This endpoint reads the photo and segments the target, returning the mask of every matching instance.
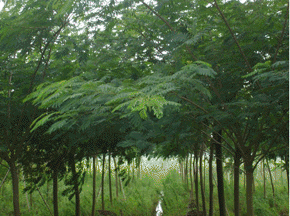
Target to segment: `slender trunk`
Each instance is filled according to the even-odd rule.
[[[204,186],[203,181],[202,166],[202,162],[203,152],[201,149],[200,156],[200,167],[199,165],[200,171],[200,183],[201,191],[202,201],[203,211],[203,215],[206,215],[206,204],[205,199]]]
[[[10,171],[10,168],[9,168],[6,173],[0,185],[0,190],[4,184],[7,177]],[[4,190],[4,187],[3,188]]]
[[[124,188],[123,188],[121,180],[120,181],[120,187],[123,194],[124,199],[126,202],[126,196],[125,195]]]
[[[109,173],[108,171],[109,175],[109,188],[110,200],[111,206],[112,204],[112,189],[111,174],[111,155],[109,151],[109,156],[108,167]]]
[[[224,192],[224,188],[223,169],[223,164],[222,159],[223,155],[222,155],[221,136],[222,132],[221,130],[217,133],[219,134],[214,133],[214,138],[219,142],[215,144],[216,152],[216,166],[217,174],[218,190],[219,206],[220,212],[220,216],[225,216],[226,214],[225,201]]]
[[[58,216],[59,215],[58,206],[58,170],[56,169],[54,169],[52,174],[53,182],[53,204],[54,212],[54,216]]]
[[[30,198],[29,196],[30,200],[30,204],[32,210],[33,202],[33,193],[30,193]]]
[[[266,181],[265,168],[265,163],[264,158],[262,162],[263,164],[263,174],[264,188],[264,198],[266,198]]]
[[[214,147],[212,142],[210,146],[210,150],[209,167],[209,216],[213,216],[213,172],[212,165],[213,157]]]
[[[96,215],[95,214],[96,197],[96,163],[95,165],[96,161],[96,156],[93,156],[93,188],[92,203],[92,216]]]
[[[137,176],[139,180],[141,176],[141,155],[138,159],[138,175]]]
[[[114,157],[113,158],[113,159],[115,167],[115,180],[116,194],[117,200],[118,198],[118,173],[116,161]]]
[[[135,163],[133,159],[132,166],[132,182],[134,182],[135,172]]]
[[[36,188],[39,193],[39,194],[43,201],[45,205],[49,211],[51,216],[53,215],[53,214],[50,208],[49,207],[49,206],[45,200],[41,192],[37,186],[36,187]]]
[[[190,198],[192,201],[193,197],[193,185],[192,170],[192,154],[190,154],[190,165],[189,169],[191,170],[189,170],[190,176],[190,181],[191,185]]]
[[[46,190],[47,188],[46,193],[47,202],[49,202],[49,182],[47,178],[47,187]]]
[[[188,188],[188,154],[185,159],[186,160],[185,165],[185,182],[187,186],[187,190]]]
[[[203,180],[204,186],[204,194],[206,194],[206,185],[205,187],[206,182],[206,178],[204,177],[206,177],[205,173],[207,172],[205,172],[206,168],[205,170],[206,166],[206,160],[204,155],[203,165],[204,163],[203,168],[204,166],[204,173],[203,171],[204,175],[203,174],[204,178]]]
[[[236,149],[234,160],[234,214],[235,216],[239,216],[240,214],[240,206],[239,195],[240,189],[239,191],[240,169],[240,161],[241,157],[240,150],[241,149],[237,148]]]
[[[102,184],[101,189],[102,203],[102,210],[104,211],[105,210],[104,203],[104,175],[105,161],[105,153],[103,153],[103,157],[102,172]]]
[[[74,150],[71,154],[70,159],[70,166],[72,170],[72,175],[74,187],[75,197],[75,214],[76,216],[80,216],[80,200],[78,184],[78,176],[76,170],[74,156]]]
[[[20,211],[19,200],[19,182],[18,169],[14,161],[10,162],[9,164],[11,172],[12,179],[13,193],[13,202],[14,212],[14,216],[19,216],[21,215]]]
[[[253,195],[255,192],[255,181],[254,170],[253,173]]]
[[[30,210],[30,206],[27,192],[25,192],[26,200],[29,213],[31,209]],[[23,178],[24,188],[26,188],[26,183],[24,174],[23,173]]]
[[[198,188],[198,155],[196,150],[194,157],[195,157],[194,163],[195,162],[194,172],[195,186],[196,204],[197,210],[199,210],[199,203]]]
[[[272,187],[273,197],[275,197],[275,193],[273,181],[272,175],[268,161],[268,159],[266,159],[268,169],[270,177],[271,185]]]
[[[247,212],[247,216],[254,216],[253,203],[253,172],[252,161],[249,159],[245,159],[246,175],[246,194]]]
[[[179,173],[182,179],[183,182],[183,173],[182,162],[180,160],[179,163],[180,173]]]
[[[288,184],[288,195],[289,193],[289,169],[286,169],[287,180]]]

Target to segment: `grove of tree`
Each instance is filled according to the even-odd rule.
[[[0,12],[0,163],[7,168],[0,176],[4,179],[7,169],[11,174],[13,193],[13,215],[21,216],[19,182],[24,175],[28,186],[23,190],[31,193],[49,181],[53,180],[53,215],[58,216],[58,182],[64,179],[68,189],[61,192],[66,197],[75,199],[75,216],[81,216],[81,204],[80,195],[86,174],[83,167],[90,166],[90,160],[103,159],[102,185],[104,180],[106,163],[120,166],[126,162],[140,168],[141,157],[178,158],[185,173],[182,177],[188,185],[190,180],[190,198],[195,201],[196,211],[204,215],[214,215],[213,205],[219,205],[219,216],[227,215],[224,179],[225,159],[230,160],[233,166],[234,186],[234,216],[241,216],[240,195],[240,176],[243,172],[246,177],[246,211],[248,216],[255,216],[253,174],[258,165],[279,158],[282,162],[282,167],[286,172],[289,187],[289,85],[289,3],[285,0],[195,0],[191,1],[165,0],[152,1],[134,0],[23,0],[19,1],[7,0]],[[131,175],[120,169],[113,170],[109,169],[109,176],[115,172],[129,183]],[[213,178],[217,178],[218,204],[213,201]],[[203,171],[203,158],[208,155],[209,173]],[[95,215],[96,189],[94,184],[92,215]],[[209,178],[209,188],[205,188],[203,180],[206,174]],[[212,176],[214,162],[217,176]],[[101,210],[105,211],[103,198]],[[124,187],[116,181],[116,187]]]

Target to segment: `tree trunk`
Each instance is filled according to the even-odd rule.
[[[266,159],[268,169],[270,177],[271,185],[272,187],[273,197],[275,197],[275,193],[273,180],[272,175],[268,161],[268,159]]]
[[[19,182],[18,169],[14,161],[7,163],[9,164],[12,178],[13,194],[13,200],[14,212],[14,216],[19,216],[21,215],[20,211],[19,200]]]
[[[183,162],[181,160],[180,164],[181,170],[181,174],[182,180],[184,183],[184,175],[183,166]]]
[[[191,186],[190,197],[191,201],[193,198],[193,185],[192,170],[192,154],[190,154],[190,168],[189,166],[190,180]]]
[[[195,158],[194,163],[195,161],[194,172],[195,187],[196,203],[196,207],[198,211],[199,209],[199,203],[198,188],[198,156],[196,151],[194,155]]]
[[[58,216],[59,215],[58,206],[58,170],[56,169],[54,169],[52,174],[53,180],[53,204],[54,212],[54,216]]]
[[[31,209],[30,206],[27,192],[25,192],[26,200],[29,213]],[[23,173],[23,178],[24,188],[26,188],[26,183],[24,174]]]
[[[247,212],[247,216],[254,216],[253,203],[253,172],[252,161],[249,159],[245,159],[246,177],[246,194]]]
[[[286,169],[287,180],[288,184],[288,195],[289,193],[289,169]]]
[[[102,210],[104,211],[105,210],[104,203],[104,175],[105,161],[105,153],[103,153],[103,157],[102,172],[102,184],[101,189],[102,203]]]
[[[73,180],[75,196],[75,214],[76,216],[80,216],[80,200],[78,184],[78,176],[76,170],[74,156],[74,150],[71,154],[70,159],[70,164],[72,171],[73,177],[72,175]]]
[[[210,146],[210,150],[209,167],[209,216],[213,216],[213,171],[212,167],[213,155],[214,147],[212,142]]]
[[[201,191],[202,201],[203,211],[203,215],[206,215],[206,204],[205,197],[204,188],[203,179],[202,168],[202,164],[203,152],[201,149],[200,156],[200,164],[199,169],[200,167],[200,183]]]
[[[96,161],[96,156],[93,156],[93,188],[92,203],[92,216],[96,215],[95,214],[96,197],[96,163],[95,165]]]
[[[188,154],[185,159],[186,160],[185,165],[185,183],[187,186],[187,190],[188,188]]]
[[[240,214],[240,206],[239,195],[240,189],[239,191],[240,169],[240,161],[241,157],[240,150],[241,149],[237,148],[236,149],[234,160],[234,214],[235,216],[239,216]]]
[[[265,163],[264,158],[262,162],[263,164],[263,174],[264,188],[264,198],[266,198],[266,182],[265,169]]]
[[[113,159],[115,167],[115,180],[116,194],[117,200],[118,198],[118,173],[116,161],[114,157],[113,158]]]
[[[205,188],[206,180],[206,174],[205,176],[206,170],[206,160],[204,155],[203,165],[204,169],[203,175],[204,177],[203,181],[204,185],[204,194],[206,194],[206,186]]]
[[[109,156],[108,167],[109,173],[108,171],[109,175],[109,188],[110,200],[111,206],[112,204],[112,189],[111,174],[111,155],[109,151]]]
[[[223,166],[222,157],[223,157],[222,153],[221,138],[222,131],[220,130],[217,135],[215,132],[213,136],[218,143],[215,144],[216,152],[216,164],[217,174],[218,190],[219,206],[220,212],[220,216],[225,216],[226,214],[225,202],[224,191]]]

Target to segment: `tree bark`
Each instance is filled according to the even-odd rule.
[[[210,150],[209,167],[209,216],[213,216],[213,172],[212,165],[213,157],[214,147],[212,142],[210,146]]]
[[[54,212],[54,216],[58,216],[59,215],[58,206],[58,170],[56,169],[54,169],[52,174],[53,180],[53,204]]]
[[[222,159],[223,155],[222,156],[221,136],[222,132],[221,130],[217,133],[219,134],[215,133],[213,135],[214,139],[219,143],[215,143],[216,153],[216,164],[217,174],[218,190],[219,206],[220,212],[220,216],[225,216],[226,214],[225,202],[224,191],[223,167],[223,163]]]
[[[26,200],[29,213],[31,210],[30,206],[27,192],[25,192]],[[23,175],[23,180],[24,186],[26,189],[26,183],[24,173]]]
[[[275,197],[275,192],[273,180],[272,175],[269,164],[268,159],[266,159],[268,169],[270,177],[271,185],[272,187],[273,197]]]
[[[204,190],[203,177],[202,164],[203,152],[201,149],[200,156],[200,167],[199,165],[200,171],[200,183],[201,191],[202,201],[203,211],[203,215],[206,215],[206,206],[205,195]]]
[[[112,189],[111,174],[111,155],[109,151],[109,156],[108,167],[109,173],[108,171],[109,175],[109,188],[110,200],[111,206],[112,204]]]
[[[9,160],[8,165],[9,163],[12,178],[13,194],[13,202],[14,212],[14,216],[19,216],[21,215],[20,211],[19,200],[19,182],[18,169],[14,161],[10,162]]]
[[[195,158],[194,163],[195,161],[194,172],[195,188],[196,203],[196,207],[198,211],[199,209],[199,201],[198,186],[198,159],[197,150],[194,155]]]
[[[96,197],[96,163],[95,165],[96,161],[96,156],[93,156],[93,187],[92,202],[92,216],[96,215],[95,214]]]
[[[71,154],[70,159],[70,164],[72,171],[73,177],[72,175],[73,180],[75,196],[75,214],[76,216],[80,216],[80,200],[78,184],[78,176],[76,170],[74,156],[74,150]]]
[[[240,189],[239,191],[240,185],[239,187],[240,179],[240,161],[241,157],[240,150],[241,149],[237,148],[236,149],[234,160],[234,214],[235,216],[239,216],[240,214],[240,206],[239,195]]]
[[[185,158],[186,162],[185,163],[185,182],[187,186],[187,190],[188,188],[188,154]]]
[[[115,167],[115,180],[116,194],[117,200],[118,198],[118,173],[116,161],[114,157],[113,158],[113,159]]]
[[[104,203],[104,175],[105,161],[105,153],[103,153],[103,157],[102,172],[102,184],[101,189],[102,203],[102,210],[104,211],[105,210]]]
[[[253,172],[252,161],[249,159],[245,159],[246,177],[246,194],[247,212],[247,216],[254,216],[253,203]]]
[[[265,163],[264,158],[262,162],[263,164],[263,174],[264,188],[264,198],[266,198],[266,182],[265,169]]]
[[[190,154],[190,168],[189,166],[190,180],[191,186],[190,197],[191,201],[193,198],[193,185],[192,170],[192,154]]]

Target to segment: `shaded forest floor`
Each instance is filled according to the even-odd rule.
[[[161,204],[163,211],[163,215],[170,216],[180,216],[185,215],[191,209],[187,207],[190,202],[190,191],[182,181],[177,171],[173,169],[165,173],[157,170],[152,172],[142,173],[140,179],[136,178],[125,187],[123,183],[125,196],[120,190],[118,194],[118,200],[116,196],[115,180],[112,176],[112,182],[113,204],[110,205],[108,179],[106,175],[105,196],[105,208],[118,214],[122,210],[124,216],[128,215],[133,216],[147,216],[156,215],[155,210],[159,200],[161,199]],[[267,182],[267,196],[264,198],[263,182],[256,180],[254,196],[254,203],[255,215],[260,216],[289,215],[288,204],[287,183],[286,179],[279,178],[275,182],[275,198],[273,198],[270,182]],[[20,198],[21,210],[23,216],[33,216],[39,215],[43,216],[50,215],[49,211],[41,197],[39,192],[35,191],[32,195],[28,195],[21,193]],[[87,216],[91,215],[92,201],[92,177],[89,173],[86,177],[81,194],[81,209],[82,215]],[[0,192],[0,203],[1,215],[13,215],[12,192],[11,180],[8,179],[5,183]],[[59,214],[65,216],[74,215],[74,198],[70,201],[60,193],[66,188],[62,180],[59,184]],[[225,185],[226,205],[229,215],[233,215],[233,178],[225,179]],[[52,181],[48,185],[44,184],[40,189],[41,194],[48,204],[52,211]],[[246,202],[245,191],[242,176],[241,178],[240,192],[241,210],[241,216],[246,216]],[[215,184],[214,189],[214,215],[219,215],[218,210],[218,205],[217,188]],[[208,210],[208,192],[207,175],[206,177],[206,185],[205,193],[207,204],[207,212]],[[97,194],[101,183],[101,175],[97,174]],[[97,209],[101,209],[101,194],[97,199]],[[31,211],[28,210],[27,199],[30,204]],[[22,190],[24,186],[22,181],[19,188]],[[201,201],[199,200],[201,210]]]

